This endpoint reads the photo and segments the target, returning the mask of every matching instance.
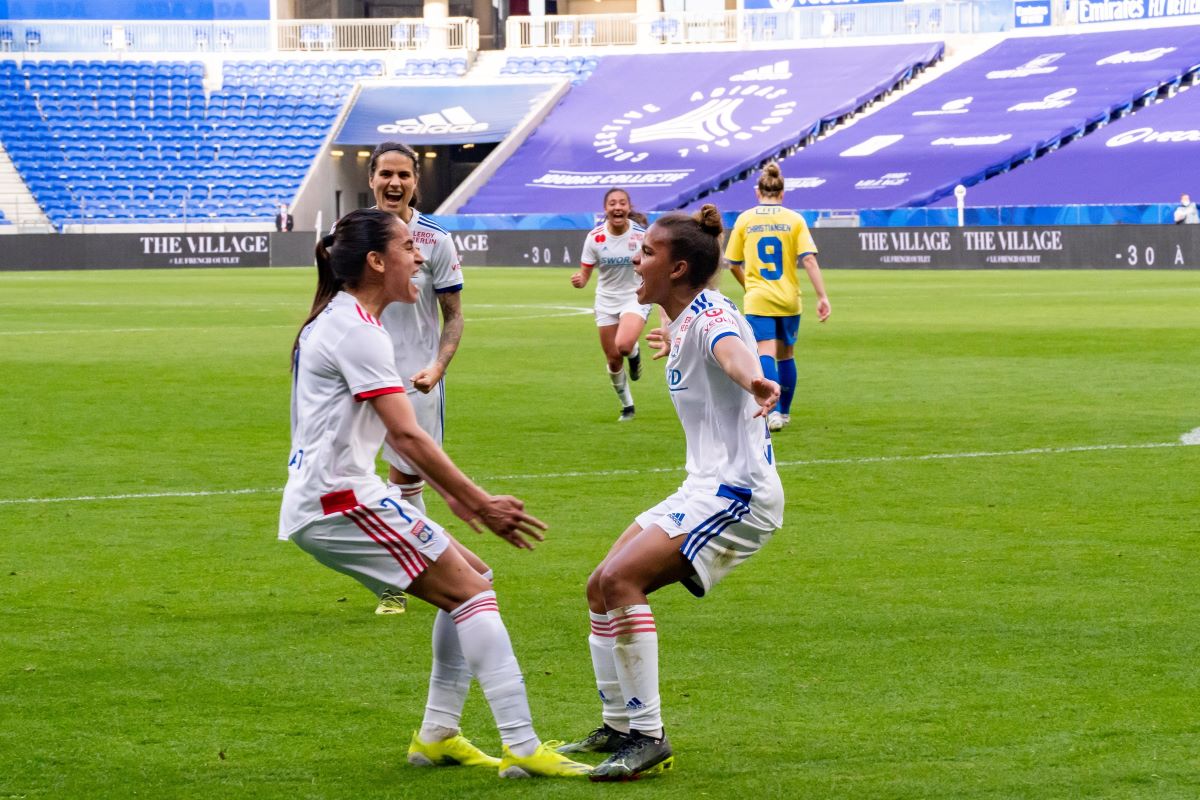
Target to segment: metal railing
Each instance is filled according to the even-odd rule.
[[[405,18],[358,20],[283,20],[255,22],[134,22],[108,21],[0,21],[0,52],[106,53],[285,52],[327,51],[331,52],[405,50],[477,50],[479,45],[478,21],[473,18],[455,17],[441,19]]]
[[[618,14],[529,17],[519,15],[507,19],[506,40],[508,49],[720,43],[771,44],[841,37],[918,34],[943,35],[981,32],[980,15],[974,2],[927,2],[883,3],[795,8],[783,11],[765,10],[733,11],[705,13]]]

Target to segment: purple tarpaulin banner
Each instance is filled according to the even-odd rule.
[[[1200,63],[1200,27],[1008,39],[850,127],[800,151],[782,163],[789,207],[805,209],[863,209],[927,205],[951,193],[957,183],[971,184],[1081,130]],[[753,178],[707,198],[723,210],[743,209],[754,205]]]
[[[598,210],[604,190],[615,185],[629,188],[636,207],[648,210],[677,208],[705,188],[732,177],[802,139],[823,120],[845,115],[887,88],[918,63],[930,63],[942,54],[942,43],[768,51],[606,56],[588,81],[574,88],[487,184],[461,209],[462,213],[526,213]]]
[[[1200,196],[1200,117],[1200,90],[1191,89],[1159,104],[1152,105],[1108,125],[1041,158],[970,188],[966,197],[967,206],[1020,205],[1087,205],[1173,203],[1186,191]]]

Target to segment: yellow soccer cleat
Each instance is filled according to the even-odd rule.
[[[432,743],[427,743],[421,740],[418,732],[414,732],[407,755],[408,762],[415,766],[478,766],[496,768],[501,766],[501,759],[490,756],[479,749],[463,736],[458,734],[448,739]]]
[[[546,743],[541,743],[532,755],[525,757],[519,757],[513,754],[506,745],[502,747],[502,756],[499,766],[499,777],[504,778],[552,777],[583,778],[589,775],[592,768],[588,765],[573,761],[557,752]]]
[[[407,604],[407,597],[404,592],[397,590],[385,589],[380,598],[375,613],[380,615],[397,614],[402,614],[406,612]]]

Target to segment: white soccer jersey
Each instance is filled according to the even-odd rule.
[[[463,276],[460,259],[450,233],[414,209],[408,226],[417,246],[425,260],[414,280],[419,291],[416,303],[410,304],[396,302],[388,305],[381,314],[381,320],[392,339],[395,351],[396,366],[407,390],[412,390],[411,376],[435,362],[438,351],[441,330],[439,305],[436,294],[463,289]]]
[[[595,309],[609,313],[618,313],[636,302],[636,292],[640,282],[633,268],[633,256],[641,247],[646,229],[631,222],[624,234],[615,235],[608,231],[606,222],[592,230],[586,238],[580,259],[582,265],[595,267],[597,274]]]
[[[376,474],[376,455],[385,436],[385,426],[366,399],[388,393],[405,392],[395,366],[391,340],[379,321],[365,312],[352,295],[341,291],[302,332],[294,362],[291,416],[292,446],[280,517],[279,538],[284,539],[315,520],[361,503],[371,503],[386,494],[386,486]]]
[[[730,299],[716,290],[703,290],[669,327],[672,344],[666,365],[668,388],[686,436],[686,467],[688,475],[682,488],[689,491],[716,492],[721,485],[750,491],[752,498],[761,498],[770,510],[768,516],[775,527],[782,525],[782,487],[775,467],[770,433],[764,417],[754,417],[760,408],[754,398],[727,375],[716,360],[713,349],[717,341],[727,336],[738,336],[752,353],[757,351],[753,331]]]

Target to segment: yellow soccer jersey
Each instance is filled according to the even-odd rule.
[[[765,316],[791,316],[801,313],[798,259],[817,250],[806,223],[801,215],[778,204],[768,204],[749,209],[738,217],[729,238],[725,255],[730,262],[744,264],[745,284],[744,313]]]

